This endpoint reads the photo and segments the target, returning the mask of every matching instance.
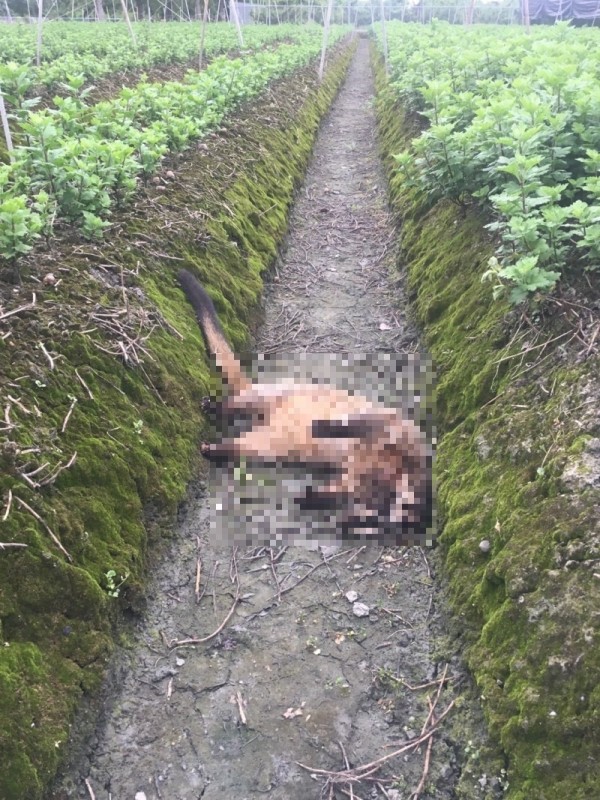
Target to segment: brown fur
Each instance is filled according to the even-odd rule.
[[[263,463],[305,465],[309,468],[332,470],[336,473],[327,485],[309,491],[300,504],[306,507],[346,508],[345,521],[349,528],[363,526],[421,529],[430,515],[430,465],[429,450],[419,427],[395,410],[327,385],[269,384],[252,384],[227,342],[210,298],[194,277],[186,271],[180,271],[179,279],[195,311],[207,348],[213,355],[233,393],[221,405],[219,410],[224,418],[249,414],[253,425],[249,431],[214,444],[203,444],[200,451],[207,459],[223,461],[246,459]]]

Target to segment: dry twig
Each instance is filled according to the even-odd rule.
[[[94,396],[84,379],[82,378],[77,369],[75,369],[75,373],[78,379],[87,392],[90,399],[94,401]]]
[[[50,354],[42,342],[39,342],[38,345],[44,354],[48,361],[50,366],[50,370],[54,370],[55,366],[55,358],[50,355]]]
[[[57,536],[39,514],[24,501],[20,498],[15,496],[15,500],[37,520],[46,530],[56,545],[71,563],[74,560],[64,547]]]
[[[59,464],[51,474],[40,481],[38,485],[41,487],[49,485],[53,483],[57,478],[59,474],[68,469],[72,466],[75,461],[77,457],[77,451],[75,451],[69,460],[66,464]]]
[[[200,595],[200,590],[201,568],[201,560],[199,556],[197,556],[196,570],[195,589],[195,595],[196,603],[199,603],[201,598]]]
[[[8,318],[14,315],[33,308],[36,304],[36,294],[32,292],[32,302],[28,304],[24,305],[5,313],[0,314],[0,321]]]
[[[236,554],[236,548],[232,555],[232,565],[234,573],[234,580],[236,584],[236,593],[231,607],[228,613],[217,629],[207,636],[200,638],[191,638],[180,640],[174,640],[168,645],[171,649],[182,646],[206,643],[216,637],[224,628],[232,616],[237,606],[240,599],[240,588],[241,590]]]
[[[12,493],[12,489],[9,488],[7,498],[7,502],[5,510],[2,517],[2,521],[5,522],[7,519],[10,513],[12,505],[13,494]]]
[[[65,431],[74,408],[78,401],[76,397],[72,397],[72,401],[67,413],[64,419],[61,429],[61,433],[64,433]]]

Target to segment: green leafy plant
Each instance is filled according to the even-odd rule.
[[[114,569],[110,569],[105,574],[107,590],[107,594],[111,597],[115,598],[119,597],[121,588],[129,576],[127,572],[124,576],[120,576],[117,581],[117,574]]]
[[[484,204],[491,219],[487,227],[498,242],[495,259],[489,264],[483,280],[493,280],[496,298],[507,291],[511,302],[520,303],[555,286],[565,269],[597,270],[600,253],[600,94],[596,77],[600,67],[596,31],[572,28],[567,25],[534,28],[527,37],[519,27],[495,26],[473,29],[438,22],[431,26],[392,23],[387,27],[391,76],[390,87],[401,102],[430,123],[405,151],[396,157],[397,168],[406,183],[436,200],[445,197],[460,205],[475,203]]]
[[[182,150],[214,127],[241,102],[257,95],[273,80],[303,66],[319,54],[321,43],[320,27],[316,26],[289,31],[293,43],[282,44],[275,49],[249,53],[243,58],[216,58],[202,73],[190,72],[183,82],[141,83],[134,88],[125,89],[113,99],[88,107],[85,100],[90,88],[86,86],[86,74],[71,63],[65,69],[59,87],[65,96],[57,95],[52,106],[39,111],[29,110],[24,99],[33,81],[25,66],[16,64],[7,65],[0,78],[9,88],[15,109],[17,141],[10,165],[0,165],[0,257],[10,261],[29,250],[35,237],[41,232],[49,240],[56,223],[63,221],[77,225],[87,239],[101,238],[114,208],[123,207],[132,200],[140,180],[147,182],[169,150]],[[250,34],[258,46],[283,36],[281,29],[275,34],[263,31]],[[332,46],[346,32],[346,28],[333,26],[330,36]]]
[[[27,197],[19,195],[2,199],[0,194],[0,256],[12,265],[17,277],[19,273],[19,257],[31,250],[34,239],[38,236],[42,226],[40,215],[27,206]]]

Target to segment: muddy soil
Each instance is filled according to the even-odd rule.
[[[87,738],[80,734],[92,725],[92,711],[82,713],[68,768],[50,798],[94,797],[98,800],[241,800],[266,796],[274,800],[309,800],[319,798],[441,798],[498,796],[500,781],[472,755],[486,749],[481,714],[458,658],[448,650],[442,596],[435,585],[430,552],[417,547],[329,546],[232,549],[211,537],[205,486],[193,485],[166,555],[156,567],[149,589],[147,612],[117,656],[102,705],[100,723]],[[386,206],[385,181],[377,155],[372,81],[366,41],[361,41],[345,84],[322,127],[311,166],[291,218],[289,240],[265,296],[264,323],[258,334],[258,348],[265,351],[410,352],[418,348],[416,334],[407,321],[401,287],[389,277],[394,260],[394,231]],[[359,767],[401,750],[358,783],[325,772]],[[433,736],[410,748],[407,744],[440,719]],[[208,638],[207,642],[174,644],[187,638]]]

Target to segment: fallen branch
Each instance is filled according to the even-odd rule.
[[[90,796],[90,800],[96,800],[95,795],[90,783],[89,779],[86,778],[84,782]]]
[[[344,783],[359,782],[370,777],[373,773],[377,772],[382,765],[394,758],[417,747],[430,739],[440,723],[454,706],[456,700],[452,700],[443,712],[430,726],[429,730],[410,740],[398,749],[373,761],[350,770],[338,771],[320,769],[311,767],[300,762],[295,762],[302,768],[314,774],[323,776],[335,783]],[[432,710],[426,719],[431,720]]]
[[[13,494],[12,493],[12,489],[8,490],[7,502],[5,510],[2,517],[2,521],[5,522],[7,519],[10,513],[12,505]]]
[[[425,756],[423,770],[419,784],[411,796],[410,800],[418,800],[424,789],[426,780],[429,772],[429,767],[433,742],[433,736],[431,736],[428,741]],[[434,706],[429,698],[430,713],[434,726],[435,724],[435,718],[433,715]]]
[[[49,485],[53,483],[57,478],[60,473],[66,470],[72,466],[75,461],[77,457],[77,451],[75,451],[69,460],[66,464],[59,464],[55,469],[53,473],[39,482],[40,487]]]
[[[32,413],[29,409],[22,404],[19,398],[15,398],[11,395],[7,395],[8,400],[16,405],[24,414],[29,415]]]
[[[191,638],[180,640],[174,640],[170,642],[169,647],[171,649],[182,646],[206,643],[216,637],[224,628],[232,616],[240,600],[240,582],[235,550],[232,556],[232,562],[234,570],[234,574],[236,585],[236,593],[231,607],[226,617],[214,632],[205,637],[199,638]]]
[[[51,371],[52,370],[54,370],[55,366],[55,360],[50,354],[42,342],[39,342],[38,345],[46,357],[49,363]]]
[[[75,373],[78,379],[87,392],[90,399],[94,401],[94,396],[87,384],[84,380],[79,373],[77,369],[75,369]]]
[[[237,703],[240,720],[243,725],[247,725],[247,718],[245,712],[244,705],[245,707],[245,702],[241,694],[240,690],[236,690],[235,698]]]
[[[15,496],[15,500],[37,520],[46,530],[56,545],[71,563],[74,560],[64,547],[57,536],[39,514],[24,501],[18,497]]]
[[[41,485],[36,481],[32,480],[33,476],[37,474],[44,469],[49,466],[49,462],[44,462],[41,466],[28,473],[22,472],[19,473],[20,477],[26,481],[32,488],[37,488]]]
[[[33,308],[36,304],[36,294],[32,292],[32,302],[28,304],[24,305],[5,313],[0,315],[0,321],[8,318],[14,315]]]
[[[6,403],[4,410],[4,421],[7,427],[3,430],[10,430],[15,428],[16,424],[11,421],[10,416],[11,407],[11,403]]]
[[[326,565],[333,560],[347,554],[347,551],[341,550],[340,552],[332,555],[328,558],[324,558],[321,562],[313,567],[304,575],[300,578],[291,586],[281,590],[278,594],[271,597],[270,600],[280,600],[280,596],[294,589],[311,575],[319,568]]]
[[[200,603],[200,590],[201,568],[201,560],[199,556],[197,556],[196,571],[195,589],[195,593],[196,603]]]
[[[64,419],[61,429],[61,433],[64,433],[74,408],[78,401],[76,397],[72,397],[72,401],[67,413]]]
[[[20,548],[28,547],[28,545],[24,543],[23,543],[22,543],[0,542],[0,550],[13,547]]]

